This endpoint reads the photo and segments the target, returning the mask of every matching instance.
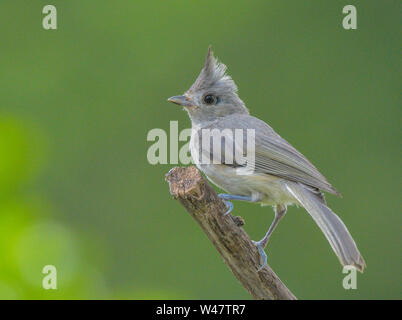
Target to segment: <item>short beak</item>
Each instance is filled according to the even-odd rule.
[[[184,107],[189,107],[194,106],[193,102],[187,97],[183,95],[181,96],[174,96],[169,98],[168,101],[178,105],[180,105]]]

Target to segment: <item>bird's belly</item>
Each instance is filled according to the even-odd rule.
[[[245,175],[239,174],[236,169],[225,165],[212,164],[204,165],[198,165],[198,166],[214,184],[231,194],[250,196],[263,204],[269,205],[284,204],[288,205],[296,202],[291,194],[284,188],[283,179],[266,174],[253,173]]]

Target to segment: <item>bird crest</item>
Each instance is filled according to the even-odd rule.
[[[194,92],[200,90],[219,88],[220,90],[225,89],[230,91],[237,92],[237,87],[232,78],[228,75],[226,73],[227,68],[226,65],[218,61],[214,56],[210,46],[209,46],[207,54],[204,65],[198,77],[194,83],[188,91]]]

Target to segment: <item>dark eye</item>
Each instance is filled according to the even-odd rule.
[[[217,99],[214,95],[206,95],[203,100],[204,100],[205,103],[209,105],[214,104],[216,103]]]

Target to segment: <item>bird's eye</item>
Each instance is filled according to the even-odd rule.
[[[217,99],[214,95],[206,95],[203,99],[206,104],[211,105],[216,103]]]

